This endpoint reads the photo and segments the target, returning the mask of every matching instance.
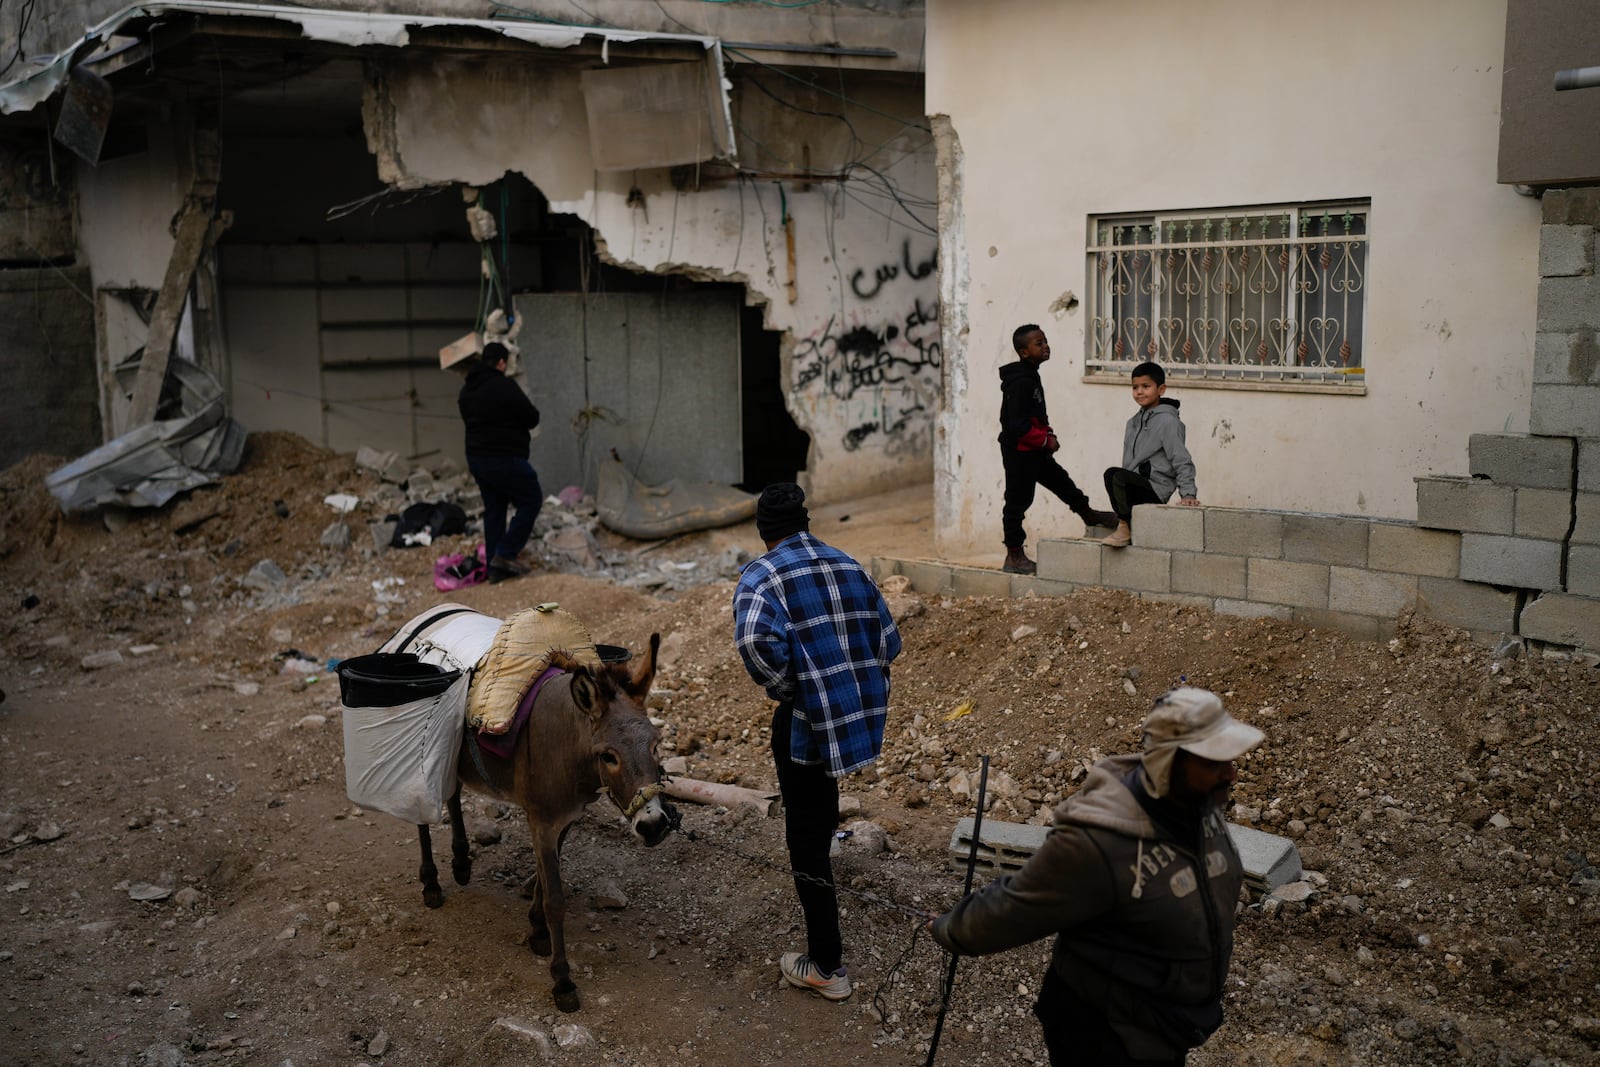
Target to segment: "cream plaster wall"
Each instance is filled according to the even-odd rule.
[[[751,303],[763,305],[767,328],[781,331],[787,408],[812,439],[808,470],[801,475],[814,498],[821,501],[931,479],[933,422],[939,403],[941,366],[935,236],[909,222],[904,211],[859,183],[781,181],[767,177],[703,182],[676,189],[665,170],[605,173],[591,169],[587,118],[576,69],[479,60],[466,64],[425,64],[391,68],[367,101],[368,135],[385,180],[397,184],[489,181],[512,169],[523,174],[551,200],[551,211],[574,214],[595,229],[606,255],[619,265],[645,271],[746,283]],[[930,133],[890,120],[875,138],[871,115],[856,126],[876,168],[886,171],[899,188],[930,203],[934,197],[934,150]],[[860,103],[921,123],[914,92],[863,89]],[[784,212],[794,219],[793,302]],[[791,128],[781,135],[797,158],[807,137]],[[815,143],[835,139],[836,130],[818,128]],[[630,206],[627,194],[637,186],[644,202]],[[815,127],[833,127],[828,120],[801,118]],[[932,228],[932,208],[917,213]]]
[[[1495,183],[1505,5],[1503,0],[1353,0],[1337,7],[1252,0],[1144,0],[1020,0],[1000,6],[929,0],[927,109],[947,119],[959,147],[959,205],[969,282],[945,298],[966,303],[966,341],[946,337],[966,388],[947,391],[939,449],[940,551],[949,558],[999,548],[1003,477],[997,449],[998,366],[1013,359],[1008,337],[1019,322],[1041,322],[1055,350],[1043,373],[1064,464],[1100,507],[1106,500],[1100,473],[1120,460],[1121,427],[1134,408],[1126,387],[1083,382],[1085,312],[1048,310],[1067,291],[1084,298],[1086,221],[1092,214],[1371,198],[1365,397],[1190,389],[1176,383],[1168,395],[1181,399],[1203,502],[1412,519],[1415,475],[1465,472],[1468,433],[1527,430],[1537,283],[1538,202]],[[1029,539],[1081,534],[1081,524],[1051,497],[1029,511]]]

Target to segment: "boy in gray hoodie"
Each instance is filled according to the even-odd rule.
[[[1131,373],[1132,395],[1140,410],[1128,420],[1125,428],[1121,466],[1107,469],[1103,478],[1118,522],[1116,530],[1101,542],[1108,547],[1121,548],[1131,544],[1131,511],[1139,504],[1167,503],[1176,489],[1184,506],[1199,506],[1194,464],[1185,442],[1185,428],[1179,416],[1179,400],[1165,398],[1165,372],[1158,364],[1146,361],[1135,367]]]

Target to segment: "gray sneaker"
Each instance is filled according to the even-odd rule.
[[[807,955],[797,952],[783,953],[780,962],[780,969],[784,977],[791,985],[803,989],[808,989],[831,1001],[838,1001],[849,997],[853,991],[846,969],[842,964],[834,974],[825,974]]]

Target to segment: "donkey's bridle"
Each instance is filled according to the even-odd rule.
[[[634,795],[630,802],[624,806],[612,796],[613,801],[618,804],[625,818],[631,819],[647,804],[665,790],[665,786],[658,782],[640,788]]]

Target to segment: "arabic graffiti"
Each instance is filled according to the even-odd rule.
[[[942,362],[942,348],[937,336],[937,305],[925,306],[919,296],[902,319],[875,328],[858,322],[846,327],[834,314],[817,333],[796,343],[794,358],[796,388],[804,390],[821,380],[828,395],[841,400],[851,399],[862,389],[905,384],[929,371],[938,372]]]
[[[922,280],[937,268],[937,248],[927,259],[912,263],[910,239],[906,238],[903,242],[899,264],[892,262],[881,265],[874,270],[871,279],[867,279],[865,268],[859,268],[850,275],[851,290],[861,300],[873,300],[886,283],[900,276],[902,272],[912,280]]]

